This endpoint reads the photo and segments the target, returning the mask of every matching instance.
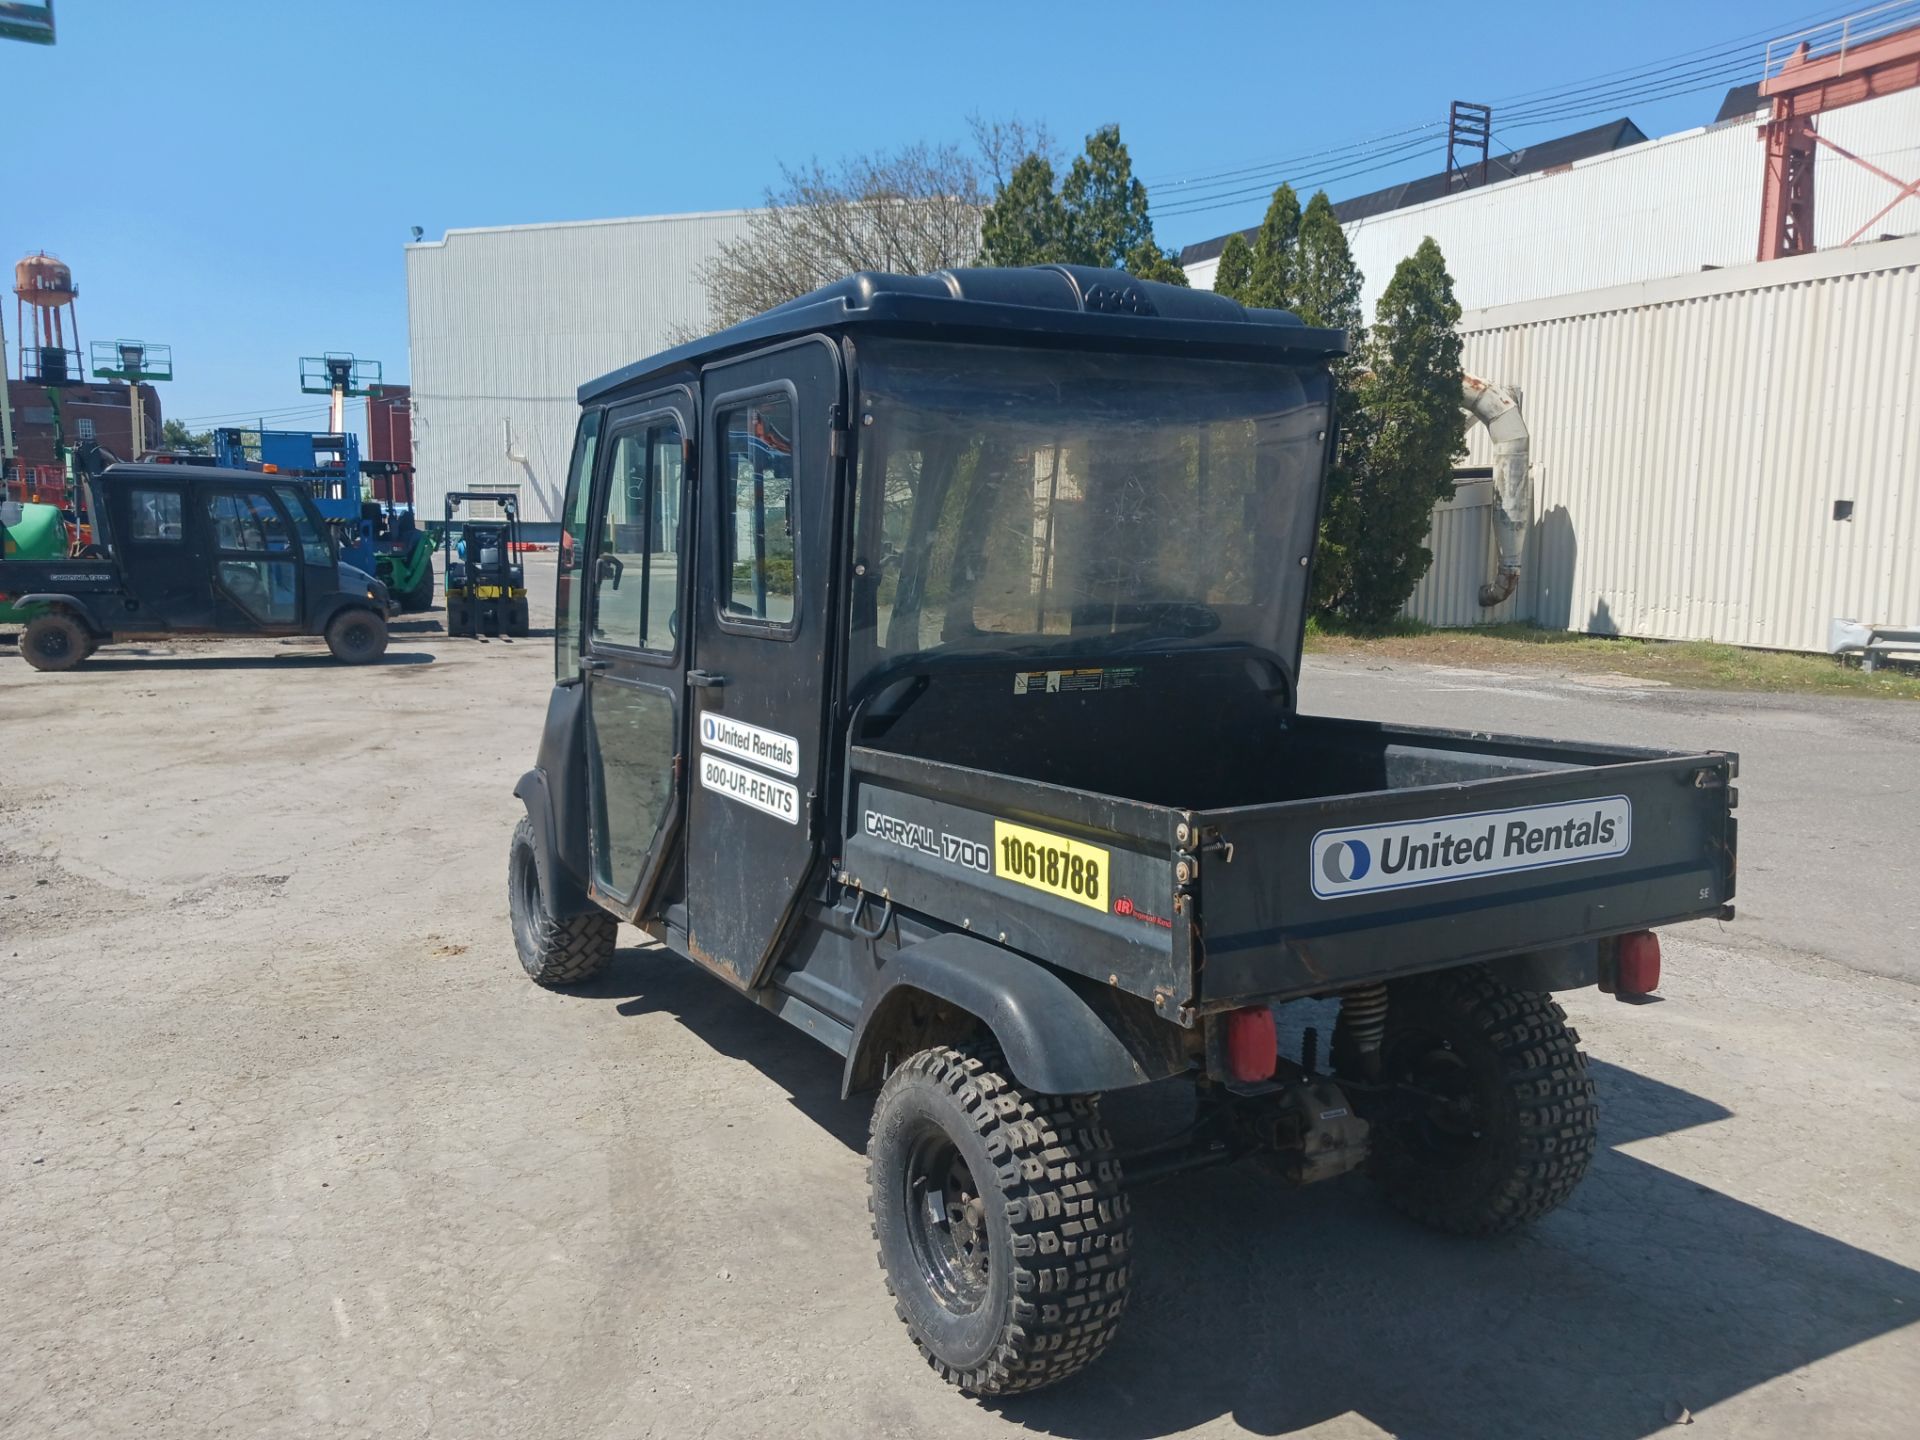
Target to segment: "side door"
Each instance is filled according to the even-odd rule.
[[[690,950],[710,966],[745,987],[762,981],[783,924],[805,882],[819,843],[832,560],[838,471],[832,426],[844,403],[838,352],[825,339],[813,338],[704,371],[699,556],[688,690],[691,718],[686,881]]]
[[[311,624],[313,607],[339,587],[334,546],[306,488],[287,483],[273,485],[273,493],[291,524],[301,564],[302,625]]]
[[[258,488],[207,487],[199,490],[198,498],[206,528],[207,554],[212,578],[214,627],[223,630],[289,630],[300,625],[302,556],[291,524],[265,485]]]
[[[601,433],[590,534],[581,574],[585,589],[581,668],[586,688],[590,867],[589,892],[634,919],[643,919],[670,849],[680,814],[678,779],[686,656],[684,564],[690,523],[686,459],[695,411],[691,393],[680,387],[611,412]]]
[[[138,631],[142,624],[167,628],[206,628],[212,624],[213,605],[210,581],[202,549],[206,530],[191,509],[192,489],[184,482],[146,481],[120,483],[110,490],[112,546],[123,582],[134,603],[134,613],[125,628]]]

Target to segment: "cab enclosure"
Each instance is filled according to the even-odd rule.
[[[384,647],[389,600],[385,587],[371,576],[339,561],[334,541],[305,484],[267,474],[168,464],[115,464],[90,479],[93,540],[79,558],[7,563],[0,571],[0,583],[19,606],[36,605],[38,618],[59,620],[23,637],[23,654],[46,669],[68,668],[99,645],[118,639],[181,634],[327,634],[353,632],[350,658],[370,659],[373,644]]]

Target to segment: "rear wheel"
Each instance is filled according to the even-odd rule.
[[[371,611],[355,608],[341,612],[326,627],[325,636],[329,649],[336,659],[348,664],[366,664],[378,659],[387,649],[389,636],[385,619]]]
[[[430,553],[420,555],[421,573],[414,586],[401,596],[402,609],[411,612],[422,612],[432,609],[435,590],[435,578]],[[425,546],[424,537],[420,545]]]
[[[37,615],[27,622],[20,639],[19,651],[28,664],[41,671],[54,672],[71,670],[84,661],[95,649],[92,635],[85,626],[72,615],[55,611]]]
[[[553,915],[541,880],[531,821],[523,816],[516,827],[509,849],[509,904],[516,949],[524,969],[534,981],[548,988],[578,984],[597,977],[607,969],[615,955],[618,921],[611,915],[596,908],[579,915],[561,917]]]
[[[921,1353],[944,1380],[974,1394],[1001,1395],[1036,1389],[1072,1375],[1104,1352],[1116,1331],[1128,1297],[1130,1230],[1119,1166],[1093,1097],[1029,1095],[1007,1078],[997,1053],[939,1048],[919,1052],[898,1067],[882,1089],[873,1114],[868,1156],[873,1234],[898,1314]]]
[[[1478,966],[1400,980],[1391,987],[1381,1051],[1381,1079],[1403,1088],[1383,1105],[1366,1107],[1373,1124],[1369,1171],[1395,1208],[1438,1229],[1456,1234],[1493,1235],[1516,1229],[1563,1204],[1582,1179],[1595,1149],[1598,1111],[1585,1059],[1563,1010],[1547,993],[1510,988]]]

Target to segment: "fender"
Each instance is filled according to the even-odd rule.
[[[383,610],[364,596],[350,592],[342,591],[323,597],[317,610],[309,633],[322,635],[335,617],[345,610],[355,608],[363,609],[384,619],[389,618]]]
[[[918,1033],[908,1019],[915,999],[943,1001],[980,1021],[998,1043],[1013,1078],[1029,1090],[1062,1096],[1131,1088],[1182,1073],[1190,1067],[1179,1027],[1161,1020],[1143,1000],[1087,982],[1078,982],[1039,962],[965,933],[947,933],[912,945],[889,958],[880,969],[854,1026],[843,1078],[843,1096],[880,1084],[890,1044],[905,1034],[914,1049],[941,1042],[938,1032]]]
[[[74,617],[97,635],[105,635],[105,631],[96,619],[90,607],[78,597],[70,594],[50,592],[35,592],[16,596],[3,602],[17,609],[23,609],[29,606],[59,606],[71,612]]]
[[[513,794],[522,801],[534,833],[534,846],[542,891],[555,916],[566,916],[584,913],[594,908],[578,878],[557,860],[555,829],[551,800],[544,771],[537,768],[525,772],[513,789]]]

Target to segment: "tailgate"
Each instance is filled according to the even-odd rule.
[[[1542,948],[1720,913],[1735,891],[1734,756],[1713,752],[1455,784],[1201,812],[1195,816],[1205,840],[1197,915],[1203,953],[1197,999],[1210,1005],[1241,997],[1312,993],[1374,979]]]

